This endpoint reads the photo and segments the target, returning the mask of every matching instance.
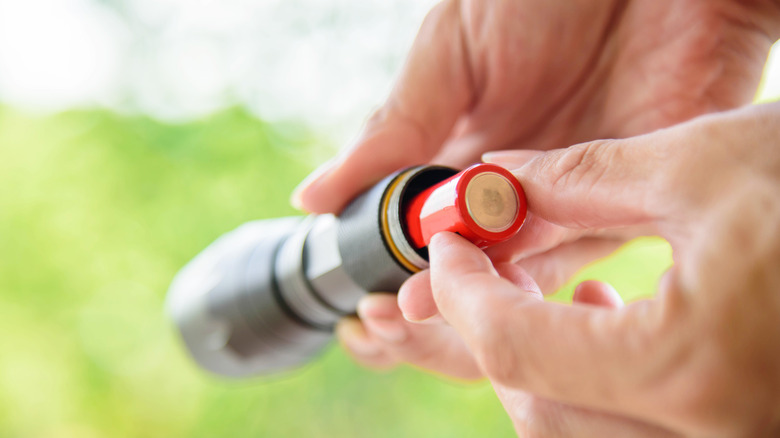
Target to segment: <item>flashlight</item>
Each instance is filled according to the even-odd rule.
[[[434,234],[441,231],[455,232],[483,248],[505,240],[517,233],[526,217],[526,199],[518,180],[506,169],[490,164],[477,164],[461,172],[442,166],[418,166],[394,173],[354,199],[338,216],[324,214],[250,222],[221,237],[185,266],[174,278],[166,300],[167,309],[179,330],[188,351],[198,364],[216,374],[233,377],[269,374],[297,367],[311,360],[332,338],[334,325],[341,318],[355,313],[358,300],[369,292],[395,292],[410,275],[428,267],[427,245]]]

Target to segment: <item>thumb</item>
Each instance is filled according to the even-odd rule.
[[[632,225],[657,219],[659,203],[660,181],[667,163],[666,152],[669,147],[669,132],[659,131],[652,134],[621,140],[601,140],[577,145],[541,154],[513,171],[521,182],[528,200],[529,210],[548,221],[571,228],[602,228]]]
[[[468,109],[472,99],[472,89],[467,58],[462,45],[463,37],[460,25],[458,2],[445,0],[430,12],[420,29],[405,65],[387,101],[370,119],[354,146],[302,183],[296,191],[292,201],[296,206],[315,213],[338,212],[356,195],[392,172],[409,166],[427,163],[450,135],[459,117]]]

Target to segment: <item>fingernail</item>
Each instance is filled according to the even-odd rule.
[[[290,204],[297,209],[301,210],[305,210],[304,199],[306,196],[306,192],[313,190],[323,181],[336,165],[336,159],[331,159],[321,165],[311,173],[294,189],[290,199]]]
[[[507,150],[503,151],[496,151],[484,153],[482,156],[482,161],[488,163],[495,164],[510,169],[515,169],[523,166],[537,156],[543,153],[543,151],[531,150]]]
[[[292,207],[298,210],[304,210],[303,205],[301,191],[302,193],[302,189],[300,186],[295,188],[291,196],[289,201]]]
[[[413,323],[420,324],[440,324],[445,322],[444,318],[440,314],[436,313],[436,314],[429,316],[422,317],[418,316],[405,314],[403,315],[406,320]]]
[[[410,322],[416,323],[420,323],[425,321],[426,318],[420,318],[414,315],[410,315],[406,313],[403,313],[403,315],[404,319]]]
[[[339,339],[346,348],[355,354],[361,356],[372,356],[377,355],[380,351],[379,346],[368,338],[360,321],[356,319],[345,319],[338,323],[336,329],[336,333]]]
[[[406,340],[408,335],[406,329],[400,321],[374,318],[370,318],[363,321],[367,326],[369,331],[375,336],[389,343],[400,343]]]

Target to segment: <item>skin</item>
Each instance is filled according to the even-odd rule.
[[[704,114],[744,105],[752,101],[770,45],[779,37],[779,1],[689,0],[654,0],[612,1],[560,0],[550,3],[528,0],[444,1],[432,10],[423,23],[403,69],[385,104],[372,116],[353,146],[309,177],[294,196],[294,202],[315,213],[338,212],[352,197],[393,171],[410,165],[434,162],[461,167],[477,161],[485,151],[509,149],[547,150],[602,138],[622,138],[642,134]]]
[[[624,138],[653,131],[701,115],[749,104],[754,95],[770,45],[780,36],[780,0],[658,0],[606,1],[564,0],[549,2],[525,0],[442,1],[426,18],[388,100],[371,117],[353,145],[309,176],[293,194],[292,204],[314,213],[339,212],[349,200],[393,171],[406,167],[429,163],[462,167],[478,161],[484,152],[507,149],[546,150],[603,138]],[[599,234],[557,227],[531,214],[519,238],[523,244],[509,244],[490,250],[494,260],[520,263],[533,275],[545,293],[553,291],[582,265],[606,255],[643,230],[614,230]]]
[[[512,170],[525,187],[530,207],[546,220],[569,228],[606,229],[643,223],[672,244],[676,264],[662,279],[655,299],[623,305],[616,290],[595,280],[579,284],[572,307],[546,302],[532,278],[516,264],[495,263],[474,245],[451,233],[437,233],[430,245],[431,270],[415,275],[399,291],[400,310],[407,319],[426,321],[416,324],[390,312],[391,295],[376,295],[362,302],[359,311],[364,323],[346,322],[340,328],[341,339],[360,361],[379,368],[400,358],[438,372],[466,378],[484,374],[492,384],[521,436],[624,436],[759,437],[780,435],[780,269],[780,102],[699,118],[675,127],[624,140],[596,141],[538,155]],[[438,343],[454,332],[445,355],[424,340],[428,335]],[[355,339],[380,348],[356,353],[352,343]]]
[[[404,284],[402,310],[423,318],[437,315],[455,329],[493,385],[521,435],[542,436],[692,436],[697,437],[778,436],[780,430],[780,268],[780,102],[701,118],[669,129],[625,140],[595,141],[540,155],[513,171],[526,187],[531,207],[546,220],[569,227],[605,228],[646,222],[672,244],[676,264],[662,279],[656,299],[622,306],[606,285],[592,282],[580,285],[578,303],[570,307],[543,301],[527,275],[515,265],[494,265],[486,255],[457,235],[438,233],[430,245],[431,268],[427,280]]]
[[[338,337],[357,361],[377,369],[405,362],[448,376],[470,379],[488,376],[522,436],[758,436],[774,431],[777,403],[767,393],[780,393],[768,371],[780,367],[753,338],[776,342],[770,316],[760,318],[770,297],[756,310],[734,297],[742,289],[771,291],[773,282],[752,276],[771,272],[766,263],[776,254],[765,248],[725,282],[722,275],[736,263],[710,261],[713,253],[742,257],[747,249],[735,238],[710,247],[706,235],[731,236],[732,229],[771,235],[773,200],[757,170],[734,163],[768,164],[763,155],[776,156],[778,135],[759,114],[728,113],[716,123],[705,117],[666,131],[658,129],[750,103],[770,44],[778,38],[780,1],[668,0],[532,2],[516,1],[444,1],[426,19],[390,97],[369,121],[354,145],[305,181],[294,196],[294,204],[313,212],[337,212],[356,194],[396,169],[431,162],[463,167],[493,149],[484,159],[515,170],[529,195],[530,218],[517,238],[487,252],[491,259],[450,235],[437,238],[431,246],[432,269],[413,277],[397,295],[372,294],[359,304],[359,319],[346,319],[338,326]],[[573,307],[544,304],[541,295],[555,290],[575,269],[608,253],[633,236],[651,233],[667,237],[675,249],[675,268],[666,276],[657,300],[623,307],[614,288],[591,281],[578,286]],[[735,186],[742,190],[727,197],[733,201],[750,200],[749,189],[760,189],[767,199],[751,223],[715,223],[731,210],[713,199]],[[599,141],[547,153],[541,151],[604,138],[627,138],[622,141]],[[739,326],[739,321],[756,321],[740,334],[724,329]],[[724,289],[715,300],[700,298],[716,287]],[[470,296],[479,291],[479,300],[446,300],[450,296]],[[507,335],[507,327],[530,332],[529,336]],[[699,296],[694,316],[690,296]],[[756,187],[739,185],[743,175]],[[730,413],[725,400],[739,401]],[[713,174],[731,175],[728,184]],[[733,386],[718,390],[722,378]],[[706,308],[709,302],[724,303],[720,308]],[[747,351],[727,350],[723,342]],[[615,182],[601,193],[600,183]],[[733,367],[713,370],[718,362]],[[750,205],[730,206],[748,212]],[[754,147],[763,140],[769,149]],[[650,206],[666,210],[649,213]],[[704,165],[701,157],[715,157]]]

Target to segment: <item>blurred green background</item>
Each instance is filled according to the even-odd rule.
[[[8,104],[0,107],[0,349],[0,437],[73,438],[122,437],[380,437],[423,436],[442,437],[515,436],[510,423],[488,385],[453,382],[406,367],[380,374],[356,367],[336,345],[304,369],[277,377],[244,381],[223,381],[201,372],[187,356],[163,311],[164,294],[175,272],[219,235],[249,220],[296,214],[287,204],[290,191],[311,169],[337,150],[333,136],[308,122],[281,120],[266,123],[245,105],[217,109],[184,122],[162,122],[139,111],[130,115],[109,105],[106,109],[74,109],[43,113]],[[628,299],[650,296],[661,273],[671,264],[671,251],[664,241],[644,238],[581,272],[572,283],[589,277],[609,281]],[[567,301],[571,295],[571,284],[552,299]]]
[[[243,382],[221,381],[203,373],[187,357],[161,307],[166,289],[175,271],[218,236],[248,220],[296,214],[288,205],[289,192],[311,169],[306,160],[319,145],[315,136],[302,127],[268,125],[239,109],[226,110],[198,122],[176,125],[159,123],[144,117],[123,117],[104,111],[71,111],[46,117],[32,116],[7,108],[0,110],[0,142],[4,147],[0,170],[5,188],[0,193],[0,354],[0,437],[210,437],[217,436],[322,437],[475,436],[512,436],[511,426],[487,385],[454,383],[407,368],[379,374],[356,367],[335,345],[315,364],[281,377]],[[669,250],[663,242],[649,241],[590,271],[632,295],[648,295],[657,276],[669,263]]]

